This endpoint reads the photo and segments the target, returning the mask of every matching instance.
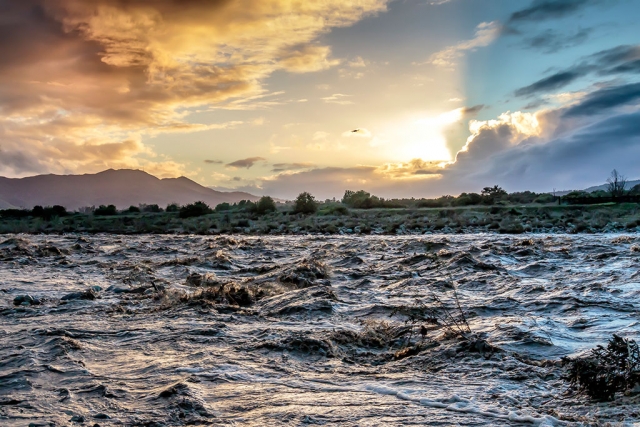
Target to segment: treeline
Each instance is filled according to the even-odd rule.
[[[447,195],[432,199],[384,199],[371,194],[363,190],[357,191],[347,190],[342,198],[341,203],[349,207],[359,209],[384,208],[397,208],[426,207],[430,208],[459,207],[479,205],[485,205],[489,206],[499,204],[527,204],[536,203],[545,204],[554,202],[558,199],[549,193],[536,193],[531,191],[508,193],[503,189],[497,185],[492,187],[485,187],[481,193],[463,193],[456,197]]]
[[[55,217],[64,217],[70,214],[69,213],[64,206],[56,205],[47,207],[37,206],[30,210],[26,209],[12,209],[0,210],[0,218],[16,219],[20,219],[29,217],[38,218],[48,221]]]
[[[280,209],[283,213],[300,214],[311,214],[318,213],[322,215],[334,214],[339,215],[346,214],[350,209],[436,208],[457,207],[479,205],[500,205],[540,203],[544,204],[553,202],[558,199],[547,193],[524,192],[508,193],[498,186],[484,188],[481,193],[463,193],[456,197],[448,195],[433,199],[385,199],[371,194],[363,190],[355,191],[347,190],[341,200],[329,199],[321,202],[308,192],[303,192],[292,202],[280,204]],[[212,208],[204,202],[199,201],[181,206],[174,202],[163,208],[156,204],[142,204],[120,210],[113,204],[80,208],[76,213],[80,214],[106,217],[111,216],[145,213],[174,213],[180,218],[197,217],[215,213],[222,214],[244,213],[260,216],[279,211],[279,206],[272,197],[264,196],[256,202],[245,200],[235,203],[222,203]],[[32,209],[14,209],[0,210],[0,217],[5,219],[40,218],[47,220],[73,215],[62,206],[57,205],[49,207],[36,206]]]

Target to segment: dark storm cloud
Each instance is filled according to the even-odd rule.
[[[586,72],[576,71],[562,71],[540,80],[528,86],[516,90],[515,95],[520,97],[525,96],[529,96],[541,93],[545,93],[551,91],[559,89],[571,83],[584,75]]]
[[[614,108],[626,105],[638,104],[640,100],[640,83],[635,83],[613,87],[609,87],[598,90],[588,95],[582,102],[575,106],[569,108],[564,114],[565,117],[578,116],[586,116],[600,114],[604,113]]]
[[[554,53],[560,50],[579,45],[585,42],[593,30],[591,29],[582,29],[573,34],[565,34],[552,30],[548,30],[533,37],[527,38],[523,41],[526,47],[539,50],[545,53]]]
[[[539,80],[530,85],[521,88],[515,91],[515,95],[521,97],[542,94],[554,91],[562,88],[584,76],[594,73],[601,75],[606,75],[629,74],[640,73],[640,45],[624,45],[598,52],[583,59],[571,67]]]
[[[543,144],[522,144],[514,148],[497,154],[485,165],[486,169],[476,172],[476,177],[483,176],[490,177],[514,190],[531,189],[572,188],[591,183],[604,182],[610,171],[615,168],[622,171],[637,171],[636,159],[640,156],[640,113],[636,113],[611,117],[578,130],[568,137],[551,140]]]
[[[640,73],[640,45],[623,45],[617,47],[599,52],[591,56],[592,66],[599,75]]]
[[[252,157],[248,158],[239,160],[229,163],[225,166],[235,168],[246,168],[248,169],[254,166],[254,164],[260,161],[266,161],[266,159],[262,157]]]
[[[511,15],[508,21],[509,24],[530,21],[541,21],[549,19],[561,18],[572,14],[582,9],[587,6],[603,2],[603,0],[534,0],[529,7],[515,12]]]

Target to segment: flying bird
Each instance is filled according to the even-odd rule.
[[[357,129],[350,131],[353,133],[357,133],[361,131],[361,129]]]

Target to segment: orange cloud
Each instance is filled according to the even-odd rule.
[[[278,69],[298,73],[322,70],[340,62],[331,58],[331,48],[316,44],[318,37],[335,27],[348,26],[368,15],[385,10],[387,0],[329,0],[321,2],[293,2],[286,0],[24,0],[4,6],[0,32],[11,37],[0,37],[0,133],[4,141],[0,172],[12,174],[31,172],[73,172],[96,167],[143,164],[143,156],[152,154],[144,144],[145,137],[167,132],[188,132],[241,125],[237,122],[217,125],[192,123],[188,120],[188,108],[221,106],[225,102],[255,97],[235,108],[250,109],[264,94],[261,81]],[[174,165],[166,170],[180,170]]]

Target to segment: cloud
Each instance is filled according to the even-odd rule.
[[[359,56],[355,58],[348,62],[348,66],[352,68],[363,68],[367,66],[367,65],[366,61],[361,57]]]
[[[208,159],[204,160],[204,163],[209,164],[223,164],[224,162],[220,160],[213,160]]]
[[[272,172],[280,172],[296,170],[313,168],[315,165],[311,163],[305,162],[301,162],[297,163],[279,163],[273,164]]]
[[[286,53],[282,60],[280,62],[288,71],[296,73],[303,73],[322,70],[330,68],[339,64],[340,60],[334,59],[332,60],[328,58],[331,52],[330,47],[324,46],[304,46],[296,50]]]
[[[500,24],[496,21],[492,22],[483,22],[477,26],[474,39],[464,41],[452,46],[450,46],[441,51],[435,53],[430,57],[428,62],[435,65],[443,67],[452,67],[456,65],[457,60],[463,56],[466,51],[473,51],[480,47],[486,47],[499,37],[501,30]]]
[[[302,191],[308,191],[321,199],[341,196],[346,189],[363,189],[382,197],[435,197],[445,194],[458,194],[462,192],[477,191],[488,185],[499,185],[510,191],[549,191],[555,188],[562,189],[583,188],[604,182],[610,171],[615,168],[628,175],[637,170],[637,159],[640,155],[640,82],[604,87],[587,94],[560,94],[570,100],[570,105],[530,112],[506,112],[491,120],[470,120],[469,125],[469,138],[450,163],[414,159],[407,162],[339,167],[288,169],[257,181],[252,192],[290,199]]]
[[[584,75],[586,73],[579,71],[562,71],[540,80],[530,85],[521,88],[515,91],[515,95],[521,97],[535,95],[539,93],[543,93],[562,88],[573,82]]]
[[[629,84],[611,87],[606,87],[596,91],[586,96],[581,103],[569,108],[563,115],[567,117],[576,116],[587,116],[605,113],[614,108],[626,105],[631,105],[640,103],[640,83]]]
[[[337,65],[329,47],[318,45],[319,38],[333,28],[349,26],[367,16],[385,11],[388,0],[329,0],[321,2],[292,2],[285,0],[137,0],[23,0],[19,2],[0,1],[0,132],[6,157],[3,173],[52,172],[63,173],[93,171],[108,167],[139,167],[154,162],[164,162],[167,171],[179,169],[168,159],[159,159],[145,143],[145,139],[166,132],[193,132],[220,128],[188,120],[189,112],[214,108],[244,109],[265,108],[287,101],[260,99],[266,93],[262,82],[274,72],[280,70],[296,73],[318,71]]]
[[[565,34],[552,30],[548,30],[533,37],[527,38],[524,41],[525,46],[529,48],[540,50],[545,53],[554,53],[567,48],[577,46],[585,42],[593,31],[592,29],[582,29],[572,34]]]
[[[640,73],[640,45],[624,45],[601,51],[583,58],[578,62],[565,70],[559,71],[532,84],[521,88],[515,91],[515,95],[521,97],[537,95],[560,89],[590,74],[607,75]]]
[[[248,169],[254,166],[254,164],[260,161],[266,161],[266,159],[262,157],[249,157],[251,158],[247,158],[239,160],[226,164],[226,167],[233,168],[246,168]]]
[[[342,105],[346,105],[355,104],[351,101],[343,98],[346,98],[352,96],[338,93],[330,96],[321,98],[325,103],[335,104]]]
[[[485,106],[484,104],[480,104],[470,107],[464,107],[460,110],[461,114],[467,116],[476,114],[486,107]]]
[[[510,24],[519,22],[534,21],[538,21],[561,18],[572,14],[588,6],[603,2],[603,0],[534,0],[529,7],[512,13],[508,21]]]

